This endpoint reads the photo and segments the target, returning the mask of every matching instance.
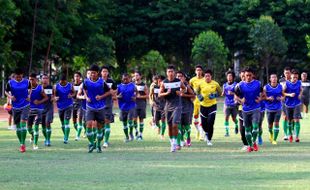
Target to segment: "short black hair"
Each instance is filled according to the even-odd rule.
[[[173,65],[168,65],[167,67],[167,71],[169,69],[175,70],[175,66]]]
[[[213,73],[210,69],[209,70],[208,68],[205,72],[205,74],[210,74],[212,77]]]
[[[23,70],[19,68],[16,68],[14,72],[16,75],[20,75],[24,74]]]
[[[183,74],[181,75],[185,77],[185,73],[181,71],[177,71],[177,74]]]
[[[164,80],[165,80],[165,76],[161,75],[160,74],[159,79]]]
[[[122,77],[129,77],[131,76],[127,73],[124,73],[123,72]]]
[[[289,71],[287,70],[291,71],[292,70],[291,67],[287,66],[284,68],[284,71]]]
[[[159,76],[157,75],[153,75],[152,80],[158,80]]]
[[[235,72],[231,71],[227,71],[226,74],[227,77],[230,73],[234,79],[235,77]]]
[[[61,81],[66,81],[67,79],[67,75],[66,74],[62,74],[60,78]]]
[[[76,74],[80,76],[81,78],[82,76],[82,74],[78,71],[77,71],[73,74]]]
[[[198,68],[203,69],[201,65],[196,65],[195,68],[196,70]]]
[[[35,73],[31,73],[30,76],[32,78],[36,78],[37,76],[37,74]]]
[[[90,66],[89,70],[92,71],[99,72],[100,69],[98,65],[94,64]]]
[[[102,66],[101,68],[101,72],[104,68],[105,69],[109,72],[110,72],[109,66]]]
[[[135,70],[134,73],[136,73],[140,75],[141,77],[141,72],[137,70]]]
[[[244,72],[249,72],[253,74],[255,73],[253,69],[249,67],[246,67],[244,70]]]
[[[299,75],[299,71],[296,69],[292,69],[291,72],[292,74],[296,74]]]

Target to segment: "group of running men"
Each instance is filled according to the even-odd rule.
[[[109,76],[109,68],[93,65],[88,69],[84,81],[80,72],[75,72],[73,83],[68,82],[66,75],[61,76],[60,81],[54,86],[50,85],[48,75],[42,75],[40,84],[36,74],[31,74],[28,80],[24,78],[22,70],[16,69],[13,79],[9,80],[5,92],[13,107],[12,109],[16,132],[20,145],[20,152],[26,152],[25,141],[28,130],[34,150],[38,149],[39,125],[42,125],[45,146],[51,146],[51,125],[54,113],[54,102],[56,102],[61,123],[61,127],[64,137],[64,144],[68,143],[70,131],[70,121],[72,117],[74,127],[76,131],[76,142],[80,139],[83,127],[89,142],[88,149],[89,154],[95,150],[99,153],[109,146],[110,124],[114,122],[113,105],[117,99],[120,112],[119,117],[122,122],[125,136],[125,142],[136,140],[143,141],[144,120],[146,116],[147,100],[149,100],[152,110],[152,125],[158,129],[158,133],[163,140],[167,123],[172,153],[179,149],[183,146],[191,146],[191,131],[192,117],[197,132],[195,138],[207,141],[207,146],[212,146],[212,139],[217,108],[217,97],[224,96],[225,136],[229,136],[229,117],[235,123],[234,131],[236,135],[240,132],[244,151],[258,151],[259,145],[263,143],[262,138],[262,123],[266,111],[269,133],[269,139],[272,144],[277,144],[277,139],[279,132],[279,122],[282,113],[283,119],[284,140],[293,141],[295,136],[295,142],[299,142],[301,111],[302,99],[309,100],[309,81],[300,82],[298,71],[287,67],[284,71],[285,77],[278,82],[277,74],[270,74],[269,83],[264,86],[256,78],[254,72],[251,68],[245,68],[240,73],[240,82],[236,83],[234,72],[230,71],[226,72],[227,82],[221,87],[218,82],[212,80],[212,70],[203,70],[203,66],[197,65],[195,69],[196,76],[188,81],[185,73],[181,71],[176,71],[174,66],[170,65],[166,70],[166,76],[155,75],[149,88],[142,80],[141,72],[135,71],[133,76],[126,74],[122,74],[121,84],[117,85]],[[302,92],[302,88],[307,89],[308,97]]]

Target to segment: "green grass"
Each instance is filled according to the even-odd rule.
[[[268,137],[266,122],[264,124],[264,143],[259,152],[248,153],[240,151],[241,143],[239,135],[232,134],[229,138],[224,138],[223,119],[223,111],[218,111],[215,127],[214,147],[207,147],[204,142],[193,141],[191,148],[185,148],[176,153],[170,153],[168,139],[164,142],[160,141],[154,130],[147,126],[145,130],[144,142],[123,143],[122,125],[118,122],[112,125],[111,146],[101,154],[95,153],[87,154],[87,139],[78,142],[74,142],[74,128],[71,132],[70,144],[66,145],[62,144],[62,137],[58,117],[53,124],[52,147],[44,147],[41,135],[39,150],[35,151],[31,150],[29,142],[27,143],[28,151],[23,154],[18,152],[17,138],[14,132],[6,129],[6,122],[0,122],[0,189],[46,189],[160,189],[273,189],[309,189],[310,179],[310,119],[302,120],[301,140],[299,144],[294,143],[290,144],[282,141],[282,127],[279,137],[279,145],[273,146],[267,141]],[[149,117],[145,123],[149,123]]]

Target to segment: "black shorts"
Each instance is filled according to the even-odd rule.
[[[288,108],[287,106],[286,111],[286,116],[287,116],[289,121],[293,120],[294,119],[299,119],[303,118],[301,116],[301,107],[302,106],[298,105],[293,108]]]
[[[64,109],[58,110],[59,116],[61,120],[69,120],[71,119],[72,111],[72,106],[68,106],[70,107]]]
[[[257,110],[248,111],[250,112],[244,112],[243,110],[243,114],[244,126],[247,127],[251,127],[253,123],[259,124],[260,119],[261,117],[261,113],[259,109],[255,109]]]
[[[42,116],[43,110],[30,110],[30,112],[28,120],[28,126],[32,126],[33,124],[38,125],[41,123],[42,123]]]
[[[236,118],[237,114],[237,110],[238,111],[236,106],[232,107],[226,107],[225,105],[225,112],[224,113],[226,117],[232,116],[230,117]]]
[[[29,106],[26,106],[26,107],[19,109],[14,109],[14,108],[12,109],[13,115],[14,124],[17,124],[21,122],[21,120],[26,121],[28,120],[29,114],[29,110],[30,112]]]
[[[146,109],[144,108],[136,108],[133,113],[133,118],[145,119],[146,117]]]
[[[54,107],[52,106],[50,107],[49,107],[45,109],[44,110],[42,114],[42,123],[45,122],[45,124],[48,123],[53,123],[54,113]]]
[[[191,112],[186,112],[188,113],[182,113],[181,118],[181,125],[183,126],[192,124],[191,123]]]
[[[105,118],[107,121],[108,119],[110,123],[113,123],[114,121],[114,116],[112,107],[105,107]]]
[[[125,121],[132,120],[134,119],[133,115],[134,117],[135,108],[132,109],[128,111],[124,111],[122,110],[120,111],[120,115],[119,117],[120,121]]]
[[[76,101],[73,105],[73,111],[72,112],[73,116],[72,114],[73,119],[74,119],[78,118],[79,112],[81,108],[81,104],[77,102]]]
[[[304,105],[308,107],[309,105],[309,97],[302,96],[301,100],[303,105]]]
[[[275,122],[279,122],[281,117],[281,110],[277,110],[279,111],[267,111],[267,118],[268,124],[271,124]]]
[[[155,110],[154,108],[153,113],[154,111],[154,117],[155,123],[162,120],[165,120],[165,112],[162,110]]]
[[[105,117],[105,112],[104,108],[98,110],[89,108],[87,106],[86,113],[86,119],[87,123],[89,121],[96,121],[100,123],[104,123]]]
[[[182,109],[183,108],[179,107],[177,108],[172,111],[166,111],[166,116],[168,124],[169,125],[180,124],[181,122]]]

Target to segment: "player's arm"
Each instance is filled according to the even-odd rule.
[[[74,86],[75,85],[71,84],[71,90],[68,96],[70,98],[74,97],[76,93],[75,89],[74,91]]]
[[[240,95],[241,97],[242,92],[240,88],[240,86],[241,85],[237,84],[234,89],[235,95],[234,93],[234,98],[239,104],[243,104],[245,102],[245,98],[241,98]]]
[[[6,86],[5,90],[5,94],[8,98],[9,99],[13,101],[17,100],[15,98],[11,93],[11,87],[9,83],[7,83]]]
[[[98,100],[104,99],[106,97],[111,95],[111,92],[109,87],[106,83],[105,81],[103,84],[104,93],[101,95],[97,95],[96,98]]]
[[[217,82],[216,84],[216,90],[218,95],[225,93],[224,92],[224,90],[223,92],[221,87]]]
[[[38,105],[39,104],[41,104],[47,101],[48,99],[48,97],[44,91],[43,87],[42,86],[41,96],[44,98],[41,100],[35,100],[34,103]]]
[[[191,85],[187,85],[186,87],[187,91],[186,89],[187,93],[182,93],[181,91],[180,96],[182,97],[191,98],[195,98],[196,96],[194,92],[190,86]]]
[[[138,95],[137,98],[142,99],[148,99],[149,95],[149,91],[147,86],[145,85],[144,87],[144,91],[145,95],[140,95],[138,92],[137,95]]]
[[[157,96],[162,97],[164,97],[170,94],[171,93],[171,89],[168,89],[166,93],[165,91],[164,93],[165,89],[164,83],[161,83],[160,88],[159,95]]]
[[[152,105],[154,100],[154,96],[153,98],[154,94],[154,84],[153,82],[150,86],[149,92],[149,96],[150,104]]]

